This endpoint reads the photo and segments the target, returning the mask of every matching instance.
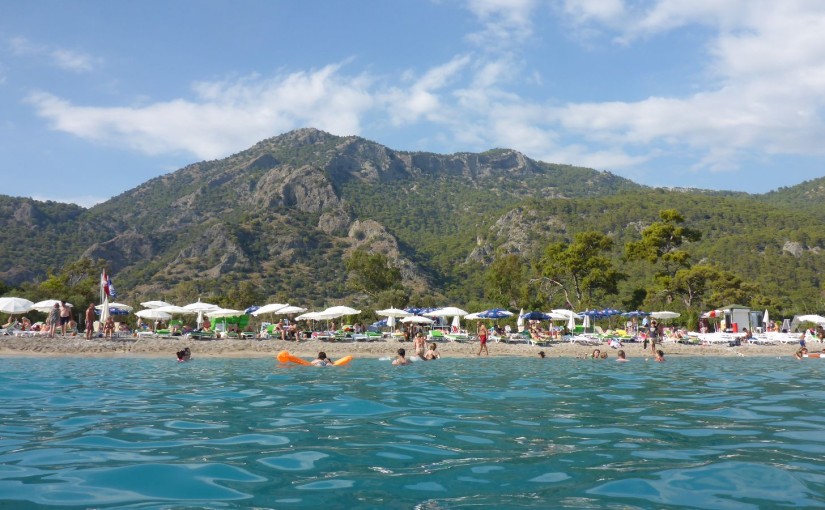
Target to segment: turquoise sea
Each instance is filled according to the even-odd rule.
[[[784,358],[671,358],[663,365],[634,358],[628,363],[567,359],[445,359],[397,368],[381,360],[357,359],[346,367],[322,368],[279,365],[274,359],[196,359],[186,364],[167,359],[0,358],[0,509],[88,508],[169,509],[198,508],[407,508],[426,509],[488,508],[733,509],[825,507],[825,390],[822,386],[825,361]]]

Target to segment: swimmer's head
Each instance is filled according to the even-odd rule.
[[[399,348],[397,352],[398,355],[404,357],[406,352],[404,348]]]
[[[544,358],[546,357],[546,355],[544,351],[539,351],[539,354],[538,352],[539,357]]]
[[[318,359],[325,360],[327,356],[325,352],[322,351],[318,353]]]

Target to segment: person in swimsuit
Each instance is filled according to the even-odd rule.
[[[95,313],[94,304],[90,303],[86,311],[85,316],[85,337],[87,340],[91,340],[93,336],[94,325],[95,319]]]
[[[415,354],[419,356],[421,359],[425,359],[426,341],[423,333],[419,332],[414,339],[414,350]]]
[[[477,355],[480,356],[483,350],[489,357],[489,352],[487,346],[488,335],[488,331],[486,327],[483,323],[480,323],[478,330],[478,334],[480,345],[479,351]]]
[[[619,350],[617,354],[617,361],[620,362],[627,362],[628,360],[624,351],[623,350]]]
[[[435,343],[431,343],[428,350],[427,351],[424,356],[424,359],[429,360],[433,360],[438,359],[440,358],[440,354],[436,352],[437,344]]]
[[[656,353],[654,360],[657,362],[664,362],[665,360],[664,356],[664,352],[661,350],[657,350]]]
[[[61,301],[59,306],[60,320],[59,318],[62,331],[62,335],[65,336],[67,328],[71,318],[71,307],[67,305],[65,301]]]
[[[60,313],[59,304],[55,303],[53,308],[51,309],[47,318],[47,323],[50,327],[49,332],[49,338],[55,338],[56,330],[60,321]]]
[[[327,356],[325,352],[322,351],[318,353],[318,357],[310,363],[316,366],[333,366],[333,361],[329,358]]]
[[[406,352],[404,348],[399,348],[397,352],[398,355],[397,358],[392,361],[393,366],[394,365],[406,365],[410,364],[410,362],[405,356]]]

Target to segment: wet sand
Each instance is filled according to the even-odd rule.
[[[300,357],[315,357],[319,351],[323,351],[333,358],[349,355],[364,358],[376,358],[394,356],[398,348],[403,347],[410,353],[413,343],[394,340],[368,342],[307,340],[298,342],[267,339],[238,340],[234,339],[195,340],[180,337],[168,338],[140,338],[132,337],[86,340],[81,337],[58,337],[54,338],[1,336],[0,341],[0,356],[123,357],[174,357],[176,352],[189,346],[194,357],[227,358],[250,358],[273,357],[285,349]],[[661,347],[667,356],[698,356],[731,357],[754,356],[791,357],[799,345],[747,345],[732,347],[717,345],[685,345],[666,341]],[[488,344],[490,357],[537,357],[540,350],[550,358],[582,356],[597,348],[615,359],[617,351],[603,343],[599,345],[585,345],[562,342],[539,346],[524,344],[493,343]],[[464,343],[440,342],[437,349],[443,357],[476,357],[479,347],[477,342]],[[650,350],[644,350],[641,343],[625,343],[623,349],[629,358],[651,357]],[[808,343],[810,352],[822,351],[822,342]]]

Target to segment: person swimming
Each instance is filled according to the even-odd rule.
[[[430,344],[428,349],[424,356],[424,359],[429,360],[433,360],[441,358],[440,357],[440,353],[436,352],[437,346],[438,345],[434,342]]]
[[[626,362],[629,360],[626,358],[626,354],[623,350],[619,350],[617,353],[617,361],[620,362]]]
[[[327,356],[325,352],[322,351],[318,353],[317,358],[311,362],[312,365],[319,366],[333,366],[333,361],[329,358]]]
[[[189,347],[185,347],[183,350],[177,351],[176,355],[179,362],[183,362],[188,361],[191,359],[191,351]]]
[[[541,358],[545,358],[546,356],[545,352],[544,351],[540,351],[539,350],[538,355]]]
[[[404,348],[399,348],[397,352],[397,358],[392,361],[392,365],[407,365],[411,362],[405,357],[406,353]]]
[[[658,350],[655,352],[655,356],[654,360],[657,362],[665,362],[664,353],[662,350]]]

